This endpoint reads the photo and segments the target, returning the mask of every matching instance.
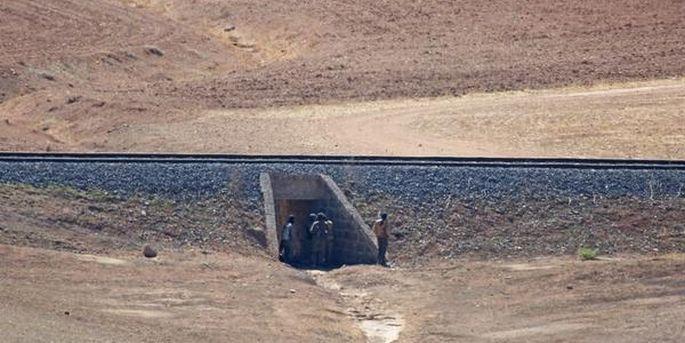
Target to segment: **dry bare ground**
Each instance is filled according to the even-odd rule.
[[[177,0],[3,0],[0,4],[0,150],[127,151],[429,155],[621,157],[685,159],[685,39],[685,8],[681,0],[522,1],[364,0],[291,1]],[[0,188],[0,332],[7,341],[274,341],[390,341],[397,337],[405,342],[482,341],[684,341],[685,305],[684,256],[630,256],[582,263],[569,257],[506,260],[426,259],[421,266],[402,263],[392,270],[360,265],[330,272],[305,273],[274,262],[243,229],[257,218],[234,216],[243,209],[229,199],[192,205],[145,199],[121,199],[60,189],[40,190],[15,186]],[[141,258],[140,247],[150,241],[162,250],[155,260]],[[218,228],[210,243],[201,226]],[[395,250],[390,257],[408,255]]]
[[[115,150],[224,152],[310,154],[343,154],[415,156],[500,156],[648,158],[685,159],[685,80],[679,79],[595,87],[485,94],[472,94],[457,98],[449,97],[425,99],[412,99],[287,107],[270,109],[212,110],[189,120],[167,123],[133,125],[110,136]]]
[[[275,337],[287,342],[318,341],[363,341],[362,332],[343,314],[344,309],[331,294],[315,285],[306,274],[260,257],[253,257],[230,253],[214,253],[204,254],[199,251],[164,251],[154,260],[146,259],[137,251],[119,251],[109,255],[89,255],[4,245],[0,245],[0,328],[3,333],[3,341],[14,342],[161,342],[180,342],[273,341]]]
[[[119,198],[92,191],[78,191],[66,188],[39,188],[17,185],[0,186],[0,327],[4,339],[11,342],[136,341],[151,342],[226,341],[359,342],[482,342],[538,342],[559,341],[604,342],[681,341],[685,336],[685,278],[682,272],[685,260],[683,254],[620,255],[582,262],[571,256],[474,259],[463,257],[444,260],[429,250],[421,263],[411,263],[402,251],[391,250],[390,258],[399,263],[392,269],[370,266],[348,266],[330,272],[297,270],[276,262],[246,236],[245,223],[210,226],[199,234],[217,230],[232,241],[225,244],[207,243],[200,239],[187,242],[177,233],[193,230],[193,225],[224,218],[213,211],[222,206],[206,202],[179,214],[188,204],[171,204],[160,199]],[[148,260],[141,255],[141,246],[149,242],[159,249],[158,257]]]
[[[607,342],[640,342],[645,341],[680,342],[685,336],[685,298],[682,272],[685,262],[683,255],[644,257],[632,256],[589,262],[581,262],[566,258],[540,258],[530,261],[482,262],[463,260],[430,263],[418,268],[347,267],[317,276],[320,288],[308,274],[282,266],[265,258],[220,252],[164,251],[155,260],[146,260],[135,251],[116,251],[109,255],[87,255],[41,249],[0,245],[0,300],[0,325],[5,339],[18,342],[59,341],[274,341],[389,342],[396,338],[403,342],[543,342],[554,341]]]
[[[303,2],[244,1],[74,0],[11,0],[0,3],[0,150],[157,151],[252,153],[345,153],[366,154],[643,157],[683,158],[683,79],[685,65],[682,61],[685,9],[679,0],[660,1],[656,4],[625,0],[567,2],[529,1],[381,1],[355,0]],[[528,94],[491,94],[454,98],[466,94],[570,86],[575,88]],[[606,84],[629,89],[601,95],[578,87]],[[622,82],[654,79],[666,81],[635,85]],[[376,138],[382,124],[388,138]],[[296,107],[313,104],[328,105],[323,107]]]
[[[0,329],[4,341],[21,342],[141,341],[146,342],[172,341],[179,342],[272,341],[275,336],[291,342],[314,341],[362,341],[362,333],[344,313],[344,308],[335,296],[317,286],[308,274],[281,264],[267,256],[262,246],[245,232],[252,224],[249,212],[229,200],[177,202],[161,198],[122,198],[95,191],[79,191],[64,187],[38,188],[20,185],[0,185]],[[146,259],[140,251],[148,243],[160,251],[156,259]]]
[[[362,301],[377,303],[377,316],[401,316],[404,326],[400,336],[402,342],[594,342],[642,342],[646,341],[679,342],[685,338],[685,292],[681,270],[685,262],[682,254],[650,257],[629,256],[588,262],[582,262],[567,258],[538,258],[531,260],[489,262],[455,261],[408,269],[401,268],[390,270],[373,267],[349,267],[332,272],[327,277],[335,280],[344,292],[363,291]]]

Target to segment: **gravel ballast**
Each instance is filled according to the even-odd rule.
[[[82,189],[94,188],[106,191],[127,194],[139,193],[184,198],[206,197],[227,189],[240,189],[247,200],[259,201],[259,174],[263,172],[306,173],[322,173],[330,175],[340,186],[362,194],[381,193],[399,199],[410,199],[416,201],[434,200],[445,197],[456,197],[468,199],[534,198],[592,196],[614,197],[627,196],[643,198],[681,197],[685,189],[685,170],[588,169],[467,167],[453,166],[389,166],[371,165],[305,164],[200,163],[136,163],[114,162],[107,163],[45,162],[0,162],[0,182],[23,183],[34,185],[60,184]]]
[[[240,201],[251,211],[260,211],[262,207],[259,178],[261,172],[277,172],[297,174],[323,173],[331,176],[360,211],[366,221],[370,222],[379,210],[389,211],[395,227],[390,256],[402,262],[435,257],[450,258],[467,254],[486,256],[530,256],[544,254],[571,254],[581,246],[599,247],[603,253],[685,251],[685,218],[683,214],[685,169],[619,169],[506,167],[391,165],[364,165],[285,163],[210,163],[42,162],[0,162],[0,182],[29,184],[35,186],[62,185],[84,190],[95,189],[123,197],[134,195],[161,197],[192,202],[219,196]]]

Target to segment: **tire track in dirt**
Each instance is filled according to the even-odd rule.
[[[620,88],[538,92],[518,94],[503,93],[498,97],[483,95],[456,99],[440,98],[432,100],[390,104],[384,109],[361,110],[364,115],[335,116],[327,121],[332,140],[356,149],[373,149],[372,154],[519,156],[525,155],[560,156],[565,154],[549,152],[564,149],[579,149],[580,145],[587,147],[586,154],[590,154],[591,149],[603,150],[602,144],[623,150],[613,156],[628,156],[636,151],[626,146],[635,142],[635,135],[651,124],[650,135],[640,142],[643,146],[648,144],[666,154],[682,154],[675,145],[672,149],[667,144],[650,141],[684,138],[674,124],[681,121],[685,112],[676,108],[685,98],[685,82],[622,87]],[[524,153],[515,152],[517,144]],[[664,125],[654,125],[654,120]],[[612,156],[602,152],[603,157]],[[649,153],[648,158],[657,154]]]

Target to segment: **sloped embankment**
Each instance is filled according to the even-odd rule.
[[[262,252],[264,241],[257,235],[250,235],[254,227],[261,225],[261,216],[250,211],[247,205],[240,200],[219,194],[215,197],[190,201],[150,195],[118,195],[99,190],[78,190],[64,186],[36,187],[18,184],[0,184],[0,244],[36,247],[82,253],[87,252],[93,253],[140,248],[144,244],[151,243],[159,247],[176,248],[185,246],[204,248],[220,251],[232,251],[253,254]]]
[[[660,253],[685,251],[685,198],[677,197],[655,200],[626,197],[609,198],[600,196],[571,198],[476,200],[453,199],[447,202],[436,202],[418,203],[380,197],[368,199],[357,198],[355,203],[364,217],[373,217],[380,208],[392,214],[393,234],[390,250],[395,260],[404,262],[424,260],[432,258],[452,258],[465,255],[491,258],[520,256],[560,255],[575,254],[580,247],[597,247],[602,254],[625,253]]]
[[[391,248],[391,257],[397,261],[412,261],[418,258],[447,258],[467,255],[494,257],[574,254],[581,245],[598,247],[603,253],[683,251],[683,219],[685,172],[677,165],[662,168],[642,167],[637,168],[537,167],[489,167],[444,165],[439,163],[418,165],[261,162],[247,163],[243,160],[205,163],[200,161],[89,161],[85,159],[78,162],[14,161],[0,162],[0,182],[32,184],[40,189],[55,183],[87,193],[94,189],[104,194],[103,200],[94,195],[78,196],[31,207],[9,194],[1,202],[13,205],[18,214],[37,209],[25,217],[44,216],[39,207],[55,207],[63,202],[80,210],[66,210],[67,220],[46,219],[42,227],[57,227],[89,222],[117,218],[109,230],[128,234],[145,228],[154,237],[161,237],[175,244],[216,245],[232,249],[258,241],[264,244],[264,232],[252,228],[264,227],[263,204],[259,190],[259,174],[265,172],[277,172],[287,174],[325,174],[330,176],[360,212],[363,221],[370,223],[380,210],[388,212],[395,228]],[[61,213],[61,207],[47,212]],[[154,206],[154,210],[146,210],[144,206]],[[87,202],[97,206],[88,209]],[[138,199],[126,204],[125,199]],[[97,211],[104,203],[105,211]]]

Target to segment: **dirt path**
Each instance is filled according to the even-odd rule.
[[[253,153],[411,155],[584,157],[655,158],[685,159],[685,79],[578,88],[470,95],[458,98],[407,99],[401,100],[292,107],[256,110],[209,111],[192,120],[139,126],[133,125],[111,137],[112,150],[155,150]]]
[[[389,309],[389,305],[361,289],[355,288],[344,288],[335,280],[334,276],[324,271],[312,270],[308,272],[316,281],[318,285],[328,290],[336,292],[344,299],[346,304],[350,306],[346,311],[349,317],[353,319],[364,333],[368,343],[389,343],[394,342],[398,339],[404,325],[404,321],[401,315]]]

